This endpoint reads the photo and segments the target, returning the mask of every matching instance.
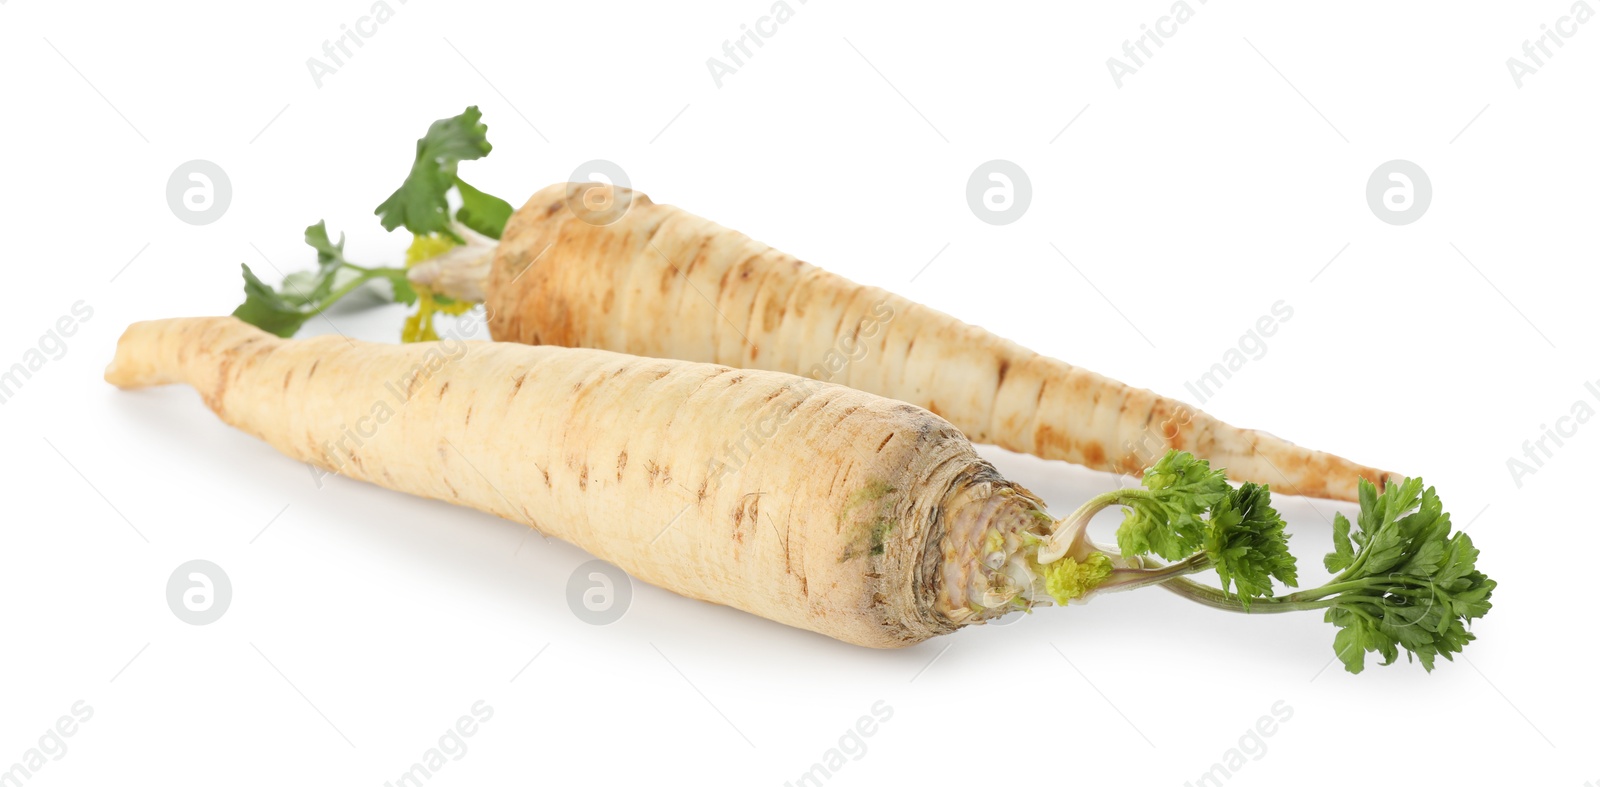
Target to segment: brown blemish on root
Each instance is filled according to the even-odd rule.
[[[755,492],[744,495],[735,505],[732,511],[733,530],[732,534],[735,542],[742,544],[747,531],[746,522],[750,528],[757,528],[760,514],[759,504],[761,492]]]
[[[620,484],[623,478],[623,474],[628,462],[628,455],[625,449],[619,453],[618,458],[616,474],[617,480]]]
[[[663,270],[659,284],[659,292],[664,295],[669,292],[679,273],[677,267],[668,260],[665,261],[668,263],[667,268]],[[658,254],[657,256],[663,256]]]
[[[1136,477],[1143,477],[1145,470],[1145,459],[1135,453],[1126,456],[1122,467],[1117,469],[1121,472]]]
[[[782,319],[782,304],[775,298],[768,297],[763,305],[762,320],[763,331],[769,334],[776,330]]]
[[[717,235],[706,233],[703,236],[699,246],[690,260],[682,269],[686,281],[689,275],[705,256],[707,250]]]
[[[857,405],[853,405],[846,408],[840,415],[834,426],[841,424],[856,412],[860,410],[861,406]]]
[[[779,536],[782,542],[785,566],[785,574],[794,574],[792,565],[791,556],[790,537],[785,533],[779,533],[774,522],[773,526],[774,530]],[[770,516],[769,523],[772,523]]]
[[[1039,425],[1035,431],[1034,438],[1035,449],[1042,453],[1049,454],[1053,448],[1066,454],[1070,454],[1073,442],[1049,423]]]
[[[1106,454],[1104,449],[1100,442],[1091,440],[1083,443],[1079,446],[1085,460],[1085,464],[1089,466],[1096,467],[1104,466],[1106,459]]]

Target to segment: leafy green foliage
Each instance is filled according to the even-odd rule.
[[[344,241],[343,233],[336,244],[330,240],[324,221],[320,221],[316,224],[307,227],[304,234],[305,243],[317,251],[317,268],[311,271],[298,271],[287,276],[280,288],[282,296],[289,302],[301,305],[317,302],[326,297],[335,286],[335,282],[346,263],[343,253]],[[352,277],[359,274],[350,270],[347,275]]]
[[[410,304],[417,300],[417,295],[401,270],[384,268],[366,269],[349,262],[344,256],[344,238],[342,233],[338,242],[332,241],[322,220],[304,230],[304,239],[317,253],[317,267],[311,271],[300,271],[287,275],[279,288],[273,289],[261,281],[247,265],[243,265],[246,300],[232,313],[235,317],[281,337],[293,336],[304,323],[338,299],[368,281],[380,278],[389,280],[395,301]]]
[[[417,140],[415,156],[410,170],[402,185],[374,210],[384,228],[391,231],[403,225],[415,235],[449,232],[449,211],[447,193],[457,183],[456,170],[460,161],[480,159],[493,149],[487,138],[487,126],[481,122],[481,113],[476,106],[469,106],[462,114],[433,122],[423,137]]]
[[[1060,604],[1108,589],[1160,584],[1209,606],[1245,612],[1323,610],[1327,621],[1338,627],[1333,649],[1351,674],[1363,671],[1368,653],[1376,653],[1384,666],[1396,662],[1402,650],[1432,672],[1440,655],[1449,660],[1475,638],[1466,626],[1489,612],[1496,583],[1476,568],[1479,553],[1466,534],[1454,531],[1435,490],[1416,478],[1389,484],[1382,493],[1364,479],[1358,486],[1359,511],[1353,523],[1341,513],[1334,517],[1333,549],[1323,560],[1334,577],[1322,586],[1274,597],[1274,582],[1297,588],[1299,575],[1282,518],[1272,506],[1269,487],[1250,483],[1231,488],[1222,472],[1185,452],[1171,451],[1145,473],[1144,487],[1113,491],[1091,501],[1068,519],[1080,523],[1105,506],[1122,504],[1127,512],[1116,536],[1123,560],[1115,561],[1099,550],[1081,562],[1064,557],[1038,567],[1046,589]],[[1183,577],[1210,568],[1220,576],[1221,591]],[[1138,557],[1153,552],[1172,564],[1160,567]]]
[[[234,310],[233,316],[280,337],[291,337],[316,311],[306,309],[307,305],[303,302],[297,304],[287,299],[280,293],[262,282],[252,271],[247,264],[242,265],[246,301]]]
[[[500,239],[506,224],[513,212],[513,208],[507,201],[481,191],[471,186],[457,176],[455,184],[462,199],[462,204],[456,215],[456,220],[476,232],[495,239]]]
[[[1268,486],[1246,483],[1237,489],[1232,489],[1213,506],[1204,540],[1204,551],[1219,575],[1224,593],[1234,584],[1242,604],[1247,611],[1252,598],[1273,595],[1273,577],[1291,588],[1297,585],[1297,564],[1288,547],[1284,521],[1270,505],[1270,492]]]
[[[1384,666],[1394,662],[1403,648],[1431,672],[1439,655],[1449,660],[1475,638],[1465,626],[1490,611],[1490,597],[1497,584],[1475,568],[1479,553],[1465,533],[1451,532],[1450,520],[1433,487],[1423,489],[1421,479],[1411,479],[1390,485],[1380,495],[1372,484],[1363,480],[1359,488],[1360,510],[1354,528],[1342,514],[1335,517],[1334,551],[1325,557],[1325,566],[1340,573],[1325,587],[1335,592],[1320,595],[1333,600],[1324,617],[1340,629],[1333,648],[1349,672],[1361,672],[1368,652],[1380,654]]]
[[[345,264],[343,253],[344,237],[336,243],[330,239],[324,221],[305,228],[304,241],[317,252],[318,265],[314,271],[303,271],[288,275],[277,290],[264,284],[247,265],[243,266],[246,300],[232,315],[281,337],[292,336],[307,321],[319,311],[318,304],[329,295],[335,285],[336,276]]]
[[[459,162],[484,158],[492,149],[478,108],[472,105],[459,115],[435,121],[417,142],[412,165],[403,183],[375,210],[384,228],[391,231],[403,225],[415,235],[405,268],[417,262],[414,252],[423,246],[438,253],[464,242],[451,223],[498,240],[514,209],[508,202],[469,185],[456,175]],[[236,317],[283,337],[292,336],[307,320],[373,280],[387,280],[394,301],[419,307],[408,319],[401,335],[404,341],[437,339],[432,320],[436,313],[461,314],[472,305],[416,290],[401,267],[362,267],[344,257],[344,236],[333,242],[322,221],[305,230],[305,242],[317,252],[317,268],[288,274],[277,290],[264,284],[246,264],[244,269],[246,301],[233,312]],[[449,192],[455,189],[462,204],[451,217]]]
[[[1116,535],[1119,551],[1129,557],[1153,553],[1169,561],[1181,560],[1201,548],[1208,526],[1201,517],[1230,491],[1223,470],[1211,470],[1209,462],[1196,458],[1188,452],[1169,451],[1143,476],[1143,486],[1148,493],[1124,498],[1125,518]]]

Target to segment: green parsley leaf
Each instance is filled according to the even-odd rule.
[[[1213,506],[1204,542],[1204,550],[1220,577],[1223,593],[1227,594],[1231,584],[1235,584],[1242,604],[1248,611],[1251,598],[1272,596],[1272,578],[1276,579],[1291,588],[1297,585],[1296,558],[1289,552],[1284,521],[1270,505],[1270,492],[1268,486],[1246,483],[1237,489],[1231,490]]]
[[[363,268],[352,263],[344,256],[345,237],[342,232],[337,243],[332,242],[323,221],[306,228],[304,242],[318,252],[318,269],[313,272],[298,272],[287,275],[280,291],[289,300],[299,291],[307,292],[306,302],[321,302],[333,292],[346,287],[365,275],[367,280],[382,279],[390,284],[389,299],[409,306],[417,301],[416,292],[400,268]],[[372,292],[381,292],[380,288],[368,287]],[[302,282],[312,284],[309,288],[301,286]],[[332,302],[322,304],[325,309]]]
[[[1062,605],[1100,593],[1160,584],[1178,594],[1214,608],[1253,613],[1320,610],[1335,627],[1334,653],[1350,673],[1362,672],[1371,653],[1385,666],[1398,660],[1401,651],[1431,672],[1441,656],[1448,661],[1476,638],[1466,626],[1489,612],[1496,583],[1477,568],[1478,551],[1466,534],[1454,531],[1435,489],[1414,478],[1388,484],[1382,493],[1364,479],[1358,486],[1359,511],[1353,519],[1335,515],[1332,550],[1323,561],[1334,577],[1322,586],[1274,596],[1274,582],[1297,588],[1298,572],[1283,519],[1271,505],[1270,487],[1249,482],[1233,489],[1220,471],[1185,452],[1171,451],[1146,472],[1142,488],[1117,489],[1092,498],[1033,543],[1034,582]],[[1113,505],[1125,506],[1125,519],[1117,533],[1120,556],[1086,538],[1086,526],[1095,513]],[[1221,588],[1189,580],[1186,576],[1210,569],[1218,572]],[[1171,562],[1163,566],[1141,556],[1150,551]]]
[[[345,238],[342,232],[338,243],[331,242],[324,219],[315,224],[307,227],[304,232],[305,243],[317,251],[319,266],[334,262],[344,263],[344,250]]]
[[[246,301],[233,311],[233,316],[275,335],[286,338],[292,336],[316,311],[306,311],[304,304],[292,303],[258,279],[247,264],[242,266],[245,285]]]
[[[1335,550],[1325,558],[1326,566],[1343,569],[1327,586],[1337,592],[1310,595],[1332,600],[1324,618],[1341,629],[1335,640],[1335,652],[1351,673],[1361,672],[1367,652],[1379,653],[1385,665],[1394,662],[1402,648],[1431,672],[1439,655],[1449,660],[1475,638],[1466,625],[1489,612],[1495,583],[1475,567],[1479,552],[1465,533],[1451,532],[1449,513],[1445,513],[1434,487],[1423,488],[1421,479],[1412,479],[1388,485],[1380,495],[1371,483],[1363,480],[1358,491],[1361,503],[1351,547],[1344,539],[1351,529],[1347,520],[1336,521]]]
[[[327,297],[336,284],[336,280],[346,262],[343,255],[344,235],[336,244],[330,240],[324,221],[320,221],[316,224],[307,227],[304,233],[305,243],[317,251],[318,265],[314,271],[298,271],[286,276],[279,292],[285,300],[296,305],[305,305],[318,302]],[[358,274],[351,270],[347,278],[353,278]]]
[[[240,319],[282,337],[292,336],[304,323],[334,302],[376,278],[389,281],[394,300],[407,304],[415,303],[418,296],[401,268],[364,268],[349,262],[344,256],[344,238],[342,233],[338,242],[332,241],[322,220],[304,230],[304,241],[317,252],[318,264],[315,270],[290,273],[276,290],[263,283],[247,265],[243,265],[246,299],[232,314]]]
[[[454,181],[462,200],[462,204],[456,215],[456,220],[478,233],[499,240],[506,224],[513,212],[513,207],[507,201],[481,191],[469,185],[458,176]]]
[[[487,126],[481,122],[481,113],[476,106],[469,106],[462,114],[434,122],[416,145],[416,152],[411,169],[401,186],[375,210],[385,229],[391,231],[403,225],[414,234],[449,233],[448,191],[456,184],[456,171],[459,161],[474,160],[486,156],[493,149],[487,138]]]
[[[1336,512],[1334,518],[1334,541],[1335,551],[1326,555],[1324,559],[1325,568],[1332,573],[1336,573],[1348,567],[1354,559],[1354,549],[1350,538],[1351,522],[1341,513]]]
[[[1150,494],[1125,499],[1125,518],[1117,533],[1118,548],[1125,557],[1153,553],[1172,562],[1184,558],[1200,549],[1207,528],[1201,517],[1230,491],[1223,470],[1211,470],[1208,461],[1198,459],[1188,452],[1170,451],[1144,474],[1143,484]]]

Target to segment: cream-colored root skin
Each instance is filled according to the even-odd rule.
[[[282,340],[232,318],[192,318],[135,323],[122,337],[105,379],[126,389],[181,381],[194,387],[217,416],[299,461],[403,492],[472,507],[567,540],[655,585],[872,648],[905,646],[974,621],[964,589],[981,580],[976,543],[986,525],[1007,532],[1036,524],[1037,498],[1001,480],[951,425],[924,410],[852,389],[778,373],[558,347],[452,341],[398,346],[352,342],[339,336]],[[961,539],[945,540],[945,520],[963,523]]]
[[[945,417],[974,441],[1099,469],[1137,474],[1171,448],[1188,450],[1229,470],[1230,478],[1267,484],[1282,492],[1354,501],[1362,476],[1382,485],[1392,474],[1258,432],[1231,426],[1182,403],[1048,357],[882,289],[858,285],[693,214],[628,191],[631,206],[621,218],[608,225],[589,224],[568,208],[569,184],[561,183],[540,190],[508,222],[486,289],[491,331],[496,340],[593,348],[811,376],[908,402]]]

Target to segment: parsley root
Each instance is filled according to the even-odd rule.
[[[1221,471],[1185,452],[1170,451],[1144,473],[1144,486],[1101,494],[1061,520],[1051,517],[1038,497],[1001,477],[956,428],[932,412],[858,390],[783,373],[551,346],[449,341],[399,345],[366,344],[332,336],[287,341],[231,317],[136,322],[121,338],[105,379],[123,389],[187,382],[219,417],[301,461],[400,491],[469,506],[563,538],[657,586],[869,647],[899,647],[1037,605],[1081,602],[1103,592],[1161,585],[1207,606],[1250,613],[1319,609],[1339,628],[1335,651],[1353,673],[1373,651],[1391,663],[1403,648],[1430,669],[1474,639],[1464,625],[1487,612],[1494,583],[1476,569],[1472,541],[1452,529],[1435,493],[1414,479],[1393,483],[1381,493],[1363,481],[1356,523],[1339,518],[1326,566],[1337,575],[1322,587],[1274,597],[1273,584],[1296,585],[1295,563],[1266,486],[1231,487]],[[1114,547],[1095,544],[1086,533],[1090,516],[1114,504],[1128,510]],[[1195,583],[1188,575],[1215,570],[1221,587]]]
[[[1356,500],[1358,478],[1385,484],[1390,474],[1260,432],[1231,426],[1180,402],[1041,355],[957,319],[878,288],[859,285],[673,206],[659,205],[634,191],[618,199],[630,202],[627,212],[610,225],[591,223],[568,207],[572,194],[608,185],[561,183],[540,190],[508,221],[487,282],[459,297],[484,299],[495,340],[586,347],[814,376],[917,405],[949,419],[973,441],[1101,469],[1135,474],[1170,449],[1189,450],[1228,467],[1237,479],[1276,484],[1291,494]],[[827,362],[846,342],[868,358],[834,370]],[[860,332],[877,307],[893,317],[871,336]],[[433,280],[445,274],[435,267],[414,272],[413,279]]]
[[[675,207],[656,204],[643,194],[603,184],[557,183],[535,194],[521,210],[470,185],[458,174],[461,163],[485,158],[492,148],[478,107],[468,107],[459,115],[434,122],[416,142],[406,178],[374,211],[387,231],[404,227],[414,236],[404,269],[351,264],[320,222],[306,229],[306,243],[318,251],[318,270],[289,276],[276,291],[244,268],[246,300],[233,315],[280,336],[288,336],[338,298],[369,280],[387,281],[396,301],[416,305],[400,336],[407,342],[437,339],[432,317],[485,302],[493,339],[581,347],[807,375],[911,403],[947,418],[974,441],[1099,469],[1136,474],[1169,449],[1189,450],[1230,467],[1239,480],[1276,484],[1295,494],[1355,501],[1360,478],[1386,485],[1391,474],[1260,432],[1234,427],[1182,403],[1028,350],[970,324],[877,288],[861,286]],[[860,354],[870,362],[835,363],[841,356]]]

